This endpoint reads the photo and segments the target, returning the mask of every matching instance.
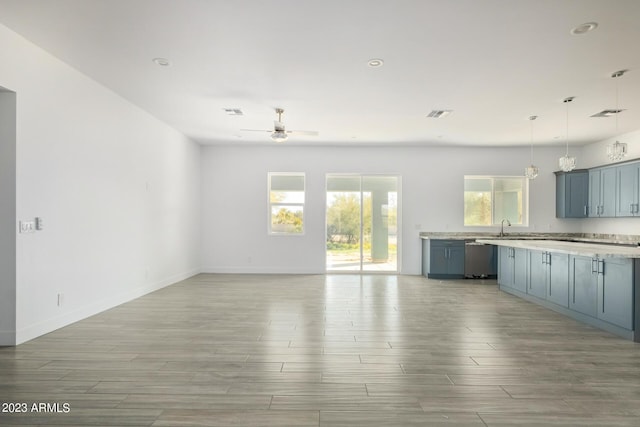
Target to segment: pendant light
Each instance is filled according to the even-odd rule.
[[[618,161],[622,160],[625,156],[627,152],[627,143],[620,143],[617,138],[615,142],[607,146],[607,157],[612,161]],[[616,72],[612,74],[612,78],[616,79],[616,109],[614,110],[615,114],[616,122],[616,138],[619,131],[618,128],[618,114],[622,111],[619,107],[619,99],[618,82],[620,77],[622,77],[627,70],[622,70]]]
[[[531,152],[531,165],[525,168],[525,177],[529,179],[535,179],[538,175],[540,169],[533,164],[533,121],[537,119],[537,116],[530,116],[529,118],[531,125],[531,136],[530,140]]]
[[[569,103],[573,101],[574,97],[569,97],[563,100],[566,106],[566,149],[565,156],[559,158],[559,166],[563,172],[568,172],[574,170],[576,166],[576,157],[569,157],[568,149],[569,145]]]

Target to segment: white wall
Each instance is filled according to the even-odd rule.
[[[203,147],[203,270],[211,272],[264,272],[321,273],[325,271],[325,217],[325,174],[342,172],[399,174],[402,178],[402,201],[401,272],[405,274],[420,274],[420,248],[419,231],[484,231],[499,232],[498,228],[464,228],[463,223],[463,175],[522,175],[525,166],[529,165],[529,148],[362,147],[358,148],[273,145],[265,141],[265,147]],[[288,237],[267,235],[267,174],[271,172],[305,172],[307,181],[306,206],[306,235]],[[567,232],[580,231],[581,224],[577,221],[555,219],[555,177],[552,172],[557,170],[557,160],[563,153],[562,147],[536,148],[535,159],[541,170],[540,176],[530,184],[530,226],[526,228],[511,227],[510,231]]]
[[[25,341],[199,272],[200,262],[200,147],[168,126],[4,27],[0,25],[0,85],[17,93],[17,220],[43,217],[45,227],[43,231],[17,235],[17,343]],[[58,306],[58,294],[63,294],[62,306]]]
[[[0,345],[15,345],[16,311],[15,313],[16,297],[15,283],[16,275],[16,236],[15,232],[16,218],[16,127],[16,100],[15,93],[5,91],[0,86]]]
[[[608,139],[583,147],[581,155],[578,159],[580,169],[607,165],[613,163],[606,157],[606,146],[612,143],[616,140],[627,143],[628,153],[624,160],[640,159],[640,130],[621,135],[617,138]],[[582,220],[582,231],[586,233],[618,234],[633,235],[640,235],[640,218],[590,218]]]

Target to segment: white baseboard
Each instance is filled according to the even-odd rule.
[[[59,315],[19,329],[14,335],[14,343],[17,345],[76,322],[135,299],[200,273],[201,269],[194,269],[189,271],[171,276],[161,280],[153,284],[140,286],[127,292],[122,293],[85,306],[81,308]]]
[[[248,267],[244,266],[240,267],[233,267],[211,266],[202,268],[202,273],[234,274],[325,274],[324,269],[314,269],[308,268],[288,267],[284,268],[280,267],[268,267],[264,266]]]

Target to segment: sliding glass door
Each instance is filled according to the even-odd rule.
[[[326,271],[359,272],[364,271],[397,272],[398,258],[398,177],[385,175],[369,175],[331,174],[327,177],[326,212]]]

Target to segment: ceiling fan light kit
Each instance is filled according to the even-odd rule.
[[[285,130],[285,126],[282,120],[282,116],[285,110],[281,108],[276,108],[275,111],[277,115],[277,119],[274,123],[274,127],[273,130],[245,129],[241,129],[241,131],[249,131],[266,132],[270,133],[270,137],[274,142],[281,143],[285,142],[288,138],[289,134],[293,134],[313,136],[317,136],[319,132],[315,131]]]
[[[275,130],[271,135],[271,139],[277,143],[281,143],[287,140],[288,136],[285,131]]]

